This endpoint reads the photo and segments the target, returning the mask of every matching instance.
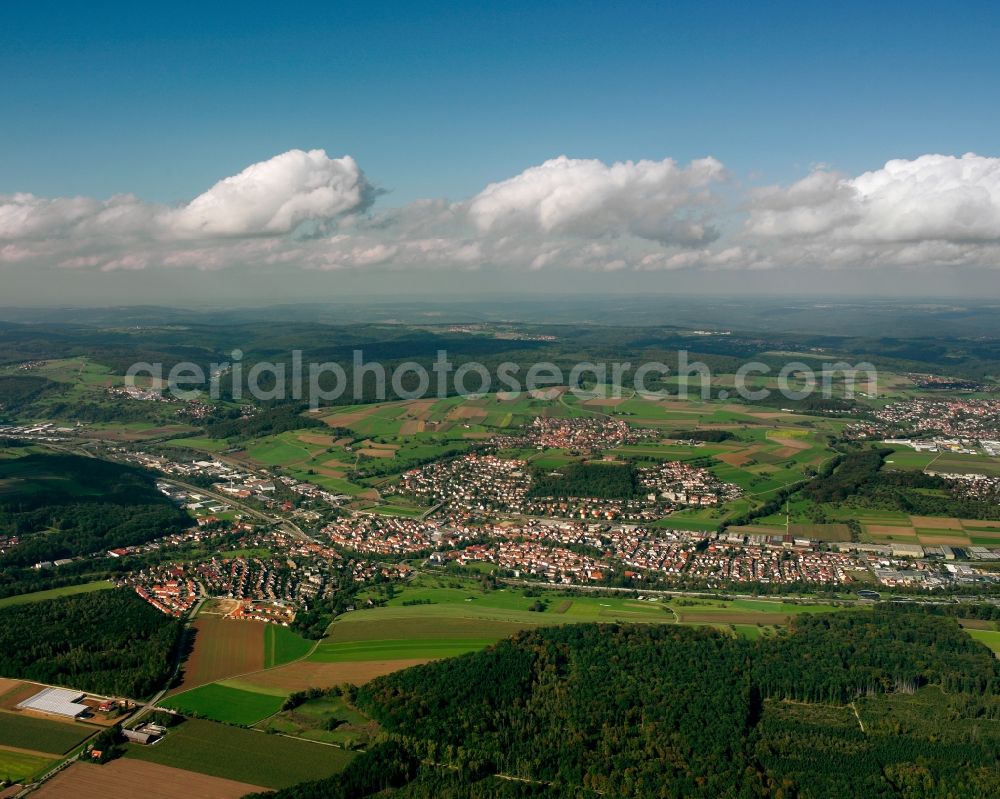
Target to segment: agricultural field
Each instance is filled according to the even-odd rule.
[[[20,783],[29,782],[33,778],[42,774],[55,765],[59,758],[47,754],[22,751],[0,747],[0,783]]]
[[[51,599],[102,590],[106,590],[116,587],[111,581],[94,581],[94,582],[17,595],[0,599],[0,608],[29,603],[45,601]]]
[[[225,779],[131,758],[120,758],[100,766],[82,763],[73,764],[50,780],[31,795],[37,799],[63,799],[68,796],[83,799],[134,799],[140,795],[144,799],[191,799],[195,797],[210,797],[214,799],[239,799],[247,794],[264,791],[264,786]]]
[[[669,518],[676,529],[715,530],[723,522],[767,501],[773,493],[808,476],[831,456],[826,447],[827,438],[843,421],[713,401],[626,397],[621,399],[581,398],[556,388],[542,396],[496,394],[346,406],[319,411],[319,418],[330,426],[331,433],[312,427],[259,437],[243,443],[243,451],[227,451],[228,441],[201,437],[181,438],[165,443],[219,454],[223,459],[257,468],[273,470],[352,498],[351,508],[403,516],[418,516],[428,508],[394,495],[387,501],[380,490],[395,481],[400,473],[435,459],[462,453],[482,439],[519,428],[538,416],[607,416],[624,418],[633,425],[659,429],[664,437],[613,449],[607,453],[645,466],[666,460],[707,461],[715,476],[744,488],[745,496],[721,508],[684,510]],[[532,449],[501,452],[506,457],[523,457],[542,468],[557,468],[580,460],[582,456],[559,450]],[[728,431],[734,439],[698,445],[675,440],[694,429]]]
[[[174,438],[167,441],[163,442],[163,446],[176,448],[186,448],[211,453],[218,453],[230,448],[231,445],[224,439],[215,439],[202,436],[182,438]]]
[[[323,662],[305,660],[221,682],[223,684],[255,692],[268,693],[284,697],[293,692],[315,688],[328,689],[348,683],[359,685],[377,677],[427,662],[429,659],[392,659],[394,660]]]
[[[302,637],[290,629],[274,624],[267,624],[264,633],[264,667],[269,668],[285,664],[299,659],[309,654],[313,647],[313,642]]]
[[[268,625],[264,622],[231,620],[218,616],[205,615],[197,618],[192,625],[195,634],[193,650],[183,665],[183,677],[181,685],[171,693],[175,694],[225,678],[262,669],[265,664],[265,629]]]
[[[933,471],[940,473],[981,473],[989,475],[1000,475],[1000,459],[983,455],[974,455],[944,451],[940,452],[918,452],[904,445],[887,445],[895,451],[886,458],[886,468],[901,470]]]
[[[65,754],[98,731],[94,728],[79,723],[57,721],[28,715],[18,712],[0,711],[0,746],[14,747],[57,755]],[[29,686],[33,689],[27,695],[41,689],[37,686]],[[19,696],[17,701],[24,697]]]
[[[341,771],[353,757],[352,753],[322,744],[249,730],[199,719],[189,719],[171,730],[163,740],[154,746],[129,745],[126,757],[217,777],[278,789],[303,781],[321,779]]]
[[[214,683],[197,687],[164,700],[161,705],[187,715],[240,726],[250,726],[279,711],[284,698]]]
[[[959,547],[974,545],[993,547],[1000,546],[1000,523],[992,523],[986,520],[964,519],[949,517],[928,517],[886,512],[875,514],[865,512],[858,517],[862,527],[862,540],[882,543],[897,542],[920,544],[925,546],[944,545]]]

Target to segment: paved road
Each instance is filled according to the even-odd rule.
[[[192,492],[207,496],[232,506],[249,515],[272,524],[278,525],[300,540],[310,542],[314,540],[303,531],[293,522],[288,519],[270,514],[251,507],[228,495],[169,477],[159,476],[159,480]]]
[[[228,495],[185,482],[163,475],[157,474],[157,478],[165,482],[187,490],[202,494],[230,505],[256,518],[281,527],[300,540],[310,542],[314,540],[304,532],[293,522],[285,518],[269,514],[251,507]],[[46,447],[71,454],[98,459],[103,459],[87,449],[85,445],[66,445],[49,442],[37,442]],[[114,462],[119,462],[109,459],[105,459]]]

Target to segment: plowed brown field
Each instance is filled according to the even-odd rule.
[[[89,764],[75,763],[47,782],[31,796],[40,799],[64,799],[69,796],[78,799],[134,799],[139,796],[145,799],[237,799],[247,794],[267,790],[261,787],[128,758],[120,758],[100,766]]]
[[[220,679],[258,670],[264,668],[264,634],[266,623],[262,622],[226,619],[219,616],[198,617],[192,625],[196,631],[194,648],[183,667],[184,671],[182,684],[171,693],[176,693]]]

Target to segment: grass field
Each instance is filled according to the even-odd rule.
[[[327,696],[306,702],[292,710],[283,712],[259,725],[261,729],[327,743],[333,743],[350,748],[366,745],[378,728],[376,724],[352,707],[340,696]]]
[[[186,448],[213,453],[222,451],[230,447],[229,443],[224,439],[214,439],[206,437],[174,438],[162,443],[164,446]]]
[[[164,707],[172,708],[184,714],[240,726],[250,726],[280,710],[283,699],[272,695],[244,690],[215,683],[198,687],[184,693],[172,696],[161,703]]]
[[[56,760],[43,755],[14,751],[0,747],[0,782],[18,783],[30,781],[30,779],[45,772],[49,768],[55,765]]]
[[[14,712],[0,712],[0,745],[51,753],[62,754],[67,752],[95,733],[97,729],[80,724],[53,721],[46,719],[29,716]]]
[[[95,581],[79,585],[70,586],[14,596],[0,599],[0,608],[17,605],[44,601],[55,598],[114,588],[114,583],[107,581]]]
[[[320,662],[310,660],[300,661],[238,678],[223,681],[224,684],[260,692],[267,692],[283,697],[292,692],[315,688],[332,688],[347,683],[359,685],[377,677],[427,662],[426,658],[397,660]]]
[[[303,781],[321,779],[341,771],[353,757],[352,753],[330,746],[273,735],[198,719],[189,719],[169,732],[161,742],[149,747],[130,745],[125,756],[232,780],[274,788],[286,787]]]
[[[967,630],[969,635],[987,646],[1000,657],[1000,631],[972,629]]]
[[[291,662],[305,656],[313,647],[314,643],[300,636],[292,630],[275,624],[268,624],[264,632],[264,667],[269,668]]]

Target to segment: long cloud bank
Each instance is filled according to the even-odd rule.
[[[426,200],[382,211],[372,208],[378,192],[352,157],[331,158],[322,150],[291,150],[223,179],[186,204],[174,208],[125,195],[103,200],[85,197],[46,199],[30,194],[0,195],[0,263],[104,271],[186,267],[201,270],[261,266],[308,270],[450,268],[454,269],[505,268],[518,270],[581,269],[594,271],[711,270],[791,268],[922,268],[1000,266],[1000,157],[932,155],[887,162],[883,168],[852,177],[820,168],[792,185],[741,191],[720,161],[707,157],[682,166],[672,160],[605,163],[591,159],[555,158],[488,186],[466,201]]]

